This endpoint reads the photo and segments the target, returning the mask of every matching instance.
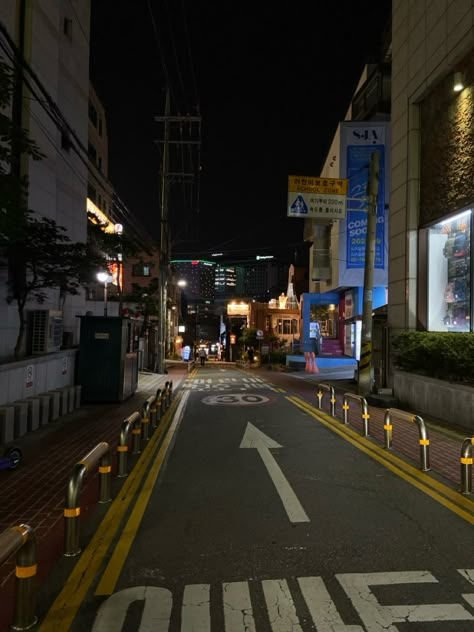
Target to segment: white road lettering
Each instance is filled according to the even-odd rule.
[[[371,573],[360,573],[341,574],[335,575],[351,600],[361,619],[369,632],[398,632],[397,628],[391,624],[399,622],[441,621],[473,620],[473,618],[461,604],[435,604],[399,606],[382,606],[368,586],[402,584],[425,583],[437,583],[436,578],[427,571],[409,571],[405,572]]]
[[[474,586],[474,569],[458,569],[458,572]],[[474,594],[462,594],[462,596],[469,605],[474,608]]]
[[[302,631],[291,594],[286,580],[264,580],[262,583],[264,593],[272,632],[302,632]]]
[[[250,596],[249,587],[248,582],[223,583],[223,601],[225,625],[226,632],[256,632],[256,630]]]
[[[210,632],[210,586],[207,584],[186,585],[183,598],[181,632]]]
[[[314,624],[318,632],[363,632],[363,628],[357,625],[345,625],[342,620],[321,577],[305,577],[303,578],[298,578],[298,582]]]
[[[144,608],[140,625],[137,632],[168,632],[172,605],[172,595],[170,591],[164,588],[148,586],[141,586],[124,589],[108,598],[100,607],[91,632],[101,632],[120,631],[124,625],[128,610],[131,604],[137,601],[144,601]]]
[[[265,465],[279,495],[289,518],[292,523],[306,522],[310,521],[302,506],[281,470],[269,450],[283,447],[274,441],[258,429],[248,421],[244,436],[239,448],[253,448],[257,450]]]

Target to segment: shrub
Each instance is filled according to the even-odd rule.
[[[402,370],[444,380],[456,382],[474,382],[474,335],[470,333],[461,333],[405,331],[393,338],[392,343],[394,354],[394,363],[396,367]]]

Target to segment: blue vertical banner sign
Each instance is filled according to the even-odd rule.
[[[388,181],[387,155],[389,124],[384,122],[342,122],[340,126],[341,150],[341,176],[348,178],[347,209],[346,220],[340,222],[339,256],[340,260],[339,273],[340,271],[339,285],[363,286],[363,272],[365,265],[365,253],[367,230],[367,187],[372,152],[379,152],[380,168],[377,205],[376,212],[377,216],[374,273],[374,286],[386,286],[388,281],[388,261],[387,250],[388,228],[388,202],[387,195],[389,190]]]

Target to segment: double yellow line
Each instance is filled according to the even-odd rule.
[[[323,412],[315,408],[305,401],[295,396],[288,396],[286,399],[310,415],[323,425],[387,468],[401,478],[426,494],[469,523],[474,525],[474,502],[465,496],[439,481],[430,475],[414,467],[391,452],[379,446],[368,439],[360,435],[351,428]]]
[[[40,627],[38,632],[54,632],[58,630],[69,630],[79,609],[94,581],[100,572],[103,562],[144,479],[145,481],[128,520],[99,583],[95,594],[111,594],[113,591],[147,505],[155,483],[180,420],[177,409],[182,410],[189,395],[180,393],[173,402],[163,418],[162,423],[155,431],[143,452],[87,547],[79,559],[62,590],[52,605]]]

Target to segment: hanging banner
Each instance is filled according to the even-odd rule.
[[[386,286],[388,282],[388,254],[387,250],[388,228],[388,201],[387,197],[389,190],[387,179],[389,170],[387,166],[389,142],[389,124],[385,122],[342,122],[340,126],[341,160],[341,175],[346,175],[348,180],[347,209],[346,219],[340,223],[339,256],[339,286],[362,286],[365,263],[365,251],[367,231],[367,187],[372,152],[379,152],[380,165],[376,214],[376,234],[374,272],[374,286]]]

